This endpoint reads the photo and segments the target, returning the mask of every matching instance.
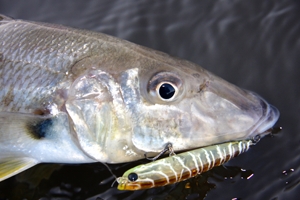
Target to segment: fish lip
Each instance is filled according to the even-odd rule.
[[[261,104],[263,111],[263,115],[259,121],[253,129],[253,131],[251,131],[250,137],[254,137],[253,138],[257,135],[263,136],[267,134],[269,134],[271,129],[277,121],[279,119],[280,113],[278,109],[272,105],[267,103],[264,99],[260,98]]]

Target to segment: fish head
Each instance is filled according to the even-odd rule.
[[[155,155],[163,150],[166,144],[171,143],[174,151],[182,151],[228,141],[249,139],[258,135],[263,136],[272,127],[279,117],[279,111],[255,93],[242,89],[225,81],[197,65],[190,62],[151,50],[140,49],[139,52],[130,53],[126,52],[123,56],[118,52],[118,59],[108,59],[99,58],[81,62],[77,70],[82,73],[76,77],[69,91],[66,107],[74,128],[74,132],[82,149],[90,156],[99,161],[113,163],[127,162],[143,158],[146,152]],[[88,63],[88,67],[82,67]],[[109,55],[113,58],[117,56]]]
[[[133,136],[132,140],[135,146],[147,152],[158,152],[162,150],[162,144],[172,143],[175,151],[182,151],[208,145],[229,141],[250,139],[256,136],[262,137],[268,133],[278,119],[279,113],[275,107],[269,104],[257,94],[240,88],[197,66],[194,66],[190,63],[184,62],[188,67],[183,66],[177,67],[167,67],[163,70],[157,69],[155,72],[149,73],[140,80],[146,80],[140,84],[141,86],[140,90],[143,101],[135,104],[135,123],[133,129]]]

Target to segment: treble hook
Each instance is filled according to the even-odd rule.
[[[261,136],[259,135],[257,135],[253,137],[252,140],[253,145],[257,144],[260,140],[261,138]]]
[[[162,155],[166,152],[169,151],[169,156],[176,155],[172,147],[172,143],[167,143],[163,150],[156,156],[153,158],[151,158],[147,157],[147,151],[144,155],[147,160],[155,161],[156,160]]]

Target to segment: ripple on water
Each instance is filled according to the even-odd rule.
[[[254,1],[250,0],[238,1],[221,0],[217,1],[174,1],[170,0],[162,1],[143,0],[139,1],[105,0],[84,2],[64,1],[54,3],[50,0],[39,4],[24,1],[13,5],[8,1],[0,1],[0,13],[19,18],[56,23],[99,31],[178,56],[197,63],[227,80],[241,87],[255,91],[260,94],[280,110],[282,115],[278,123],[284,130],[273,137],[266,137],[248,152],[226,164],[227,168],[219,167],[187,181],[165,187],[133,192],[116,190],[116,185],[112,188],[113,177],[108,173],[107,169],[99,164],[83,165],[46,165],[39,165],[17,176],[0,183],[0,198],[21,199],[177,199],[297,199],[299,193],[300,161],[299,157],[300,153],[300,127],[299,123],[300,96],[299,89],[300,59],[299,55],[300,50],[299,35],[300,31],[299,16],[299,4],[295,1]],[[144,161],[112,166],[114,173],[119,176],[128,169]]]

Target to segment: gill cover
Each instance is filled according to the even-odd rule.
[[[132,105],[131,99],[140,99],[134,93],[136,92],[136,84],[132,81],[137,81],[138,69],[131,69],[123,72],[116,78],[104,71],[98,70],[92,70],[76,79],[71,87],[66,105],[67,110],[72,120],[72,124],[74,128],[74,133],[78,138],[79,143],[84,152],[89,156],[98,161],[114,163],[115,162],[124,162],[132,160],[131,156],[137,156],[135,150],[131,149],[132,145],[131,139],[132,131],[131,119],[129,110]],[[133,89],[135,92],[131,91]]]

